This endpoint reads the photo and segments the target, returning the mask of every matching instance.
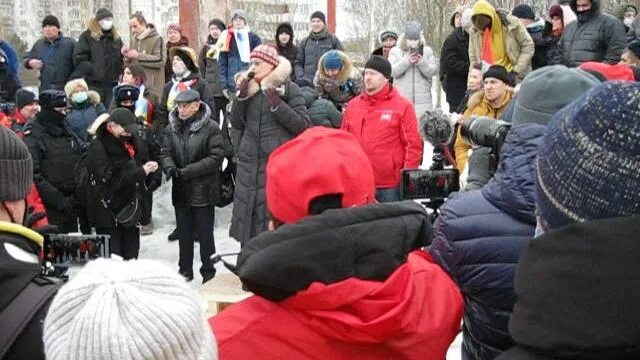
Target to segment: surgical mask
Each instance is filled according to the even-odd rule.
[[[82,103],[84,103],[88,98],[87,92],[83,91],[75,93],[72,96],[72,101],[79,104]]]
[[[113,20],[111,19],[103,19],[98,22],[102,30],[108,31],[112,29],[113,25]]]
[[[187,72],[187,68],[185,64],[183,63],[177,63],[172,65],[172,69],[174,74],[179,77],[180,76],[181,76]]]
[[[629,17],[625,17],[627,18],[624,18],[623,22],[627,27],[631,27],[633,23],[634,19],[635,18]]]

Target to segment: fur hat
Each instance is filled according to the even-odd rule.
[[[197,72],[198,70],[196,52],[192,48],[185,46],[181,46],[177,47],[171,47],[169,50],[169,55],[172,60],[174,56],[178,56],[185,64],[189,70],[189,71],[193,72]]]
[[[84,91],[89,91],[89,89],[88,85],[84,79],[80,78],[79,79],[75,79],[67,82],[64,87],[64,91],[66,95],[66,96],[70,98],[75,91],[78,86],[82,87]]]

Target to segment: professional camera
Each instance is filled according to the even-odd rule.
[[[489,170],[491,174],[495,173],[497,166],[501,149],[510,128],[511,124],[501,120],[497,120],[486,117],[472,117],[464,120],[460,128],[460,133],[463,139],[471,145],[488,147],[491,149],[490,154]]]
[[[0,90],[0,112],[3,113],[8,116],[12,116],[16,110],[16,106],[14,102],[6,101],[7,96],[7,92],[2,90]]]

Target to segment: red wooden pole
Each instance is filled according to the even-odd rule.
[[[327,6],[328,28],[330,32],[335,33],[336,29],[336,0],[327,0]]]
[[[200,21],[200,15],[199,0],[179,0],[179,22],[181,26],[183,34],[189,39],[190,47],[197,51],[200,41],[198,28]]]

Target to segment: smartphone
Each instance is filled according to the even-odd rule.
[[[459,175],[457,169],[429,170],[413,169],[415,170],[403,170],[401,176],[402,180],[401,187],[401,195],[402,199],[419,199],[442,200],[447,198],[452,191],[459,191]]]

